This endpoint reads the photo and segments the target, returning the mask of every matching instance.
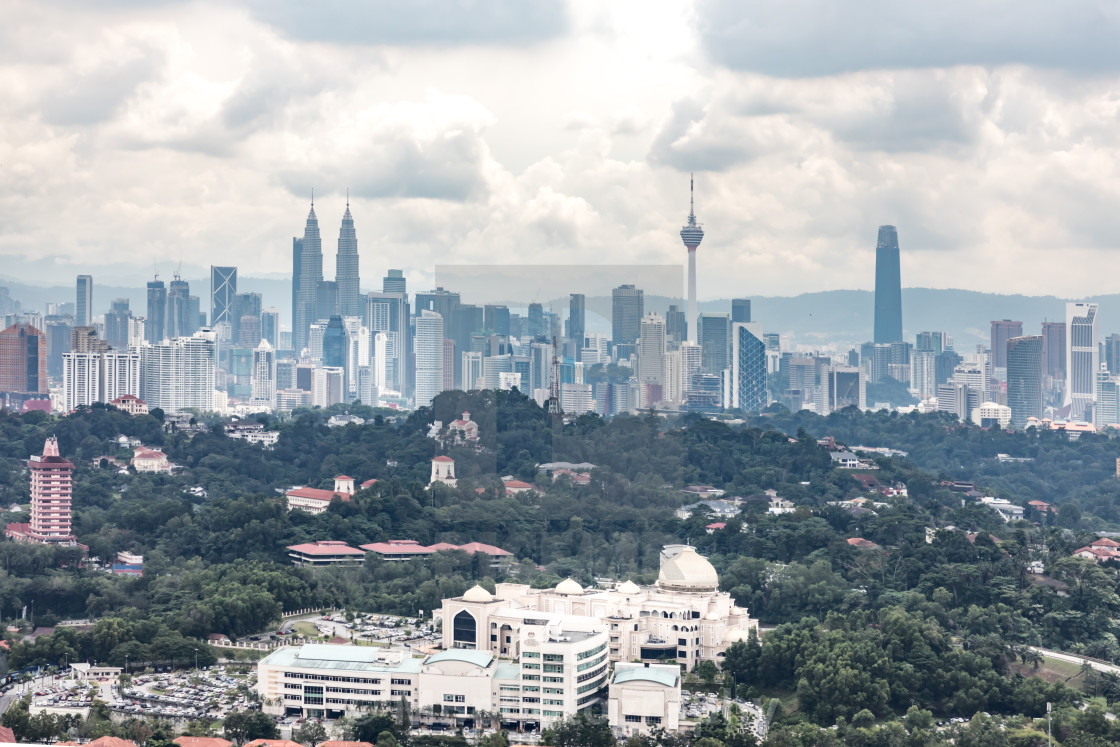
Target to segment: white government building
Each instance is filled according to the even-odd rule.
[[[593,706],[605,711],[618,732],[629,736],[659,726],[671,731],[679,728],[681,666],[719,657],[730,643],[744,639],[758,623],[719,589],[716,570],[690,546],[676,545],[663,548],[658,583],[644,588],[627,581],[611,591],[585,590],[569,578],[554,589],[534,590],[519,584],[497,584],[495,595],[477,585],[458,598],[446,599],[434,616],[443,621],[443,652],[416,657],[411,650],[318,644],[278,649],[259,663],[258,690],[267,713],[333,719],[379,708],[392,708],[404,698],[416,714],[461,725],[497,719],[508,727],[534,729]]]

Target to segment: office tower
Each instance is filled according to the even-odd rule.
[[[1005,374],[1006,365],[1007,341],[1012,338],[1022,336],[1022,321],[1005,320],[991,321],[991,348],[992,354],[991,365],[993,378],[1002,381]]]
[[[674,304],[670,304],[665,317],[666,333],[668,348],[673,350],[678,349],[681,343],[689,339],[696,340],[697,336],[695,329],[690,337],[688,330],[686,313]]]
[[[1120,388],[1103,362],[1095,378],[1095,392],[1096,400],[1093,409],[1093,418],[1094,426],[1099,429],[1120,424]]]
[[[437,312],[422,310],[415,318],[416,381],[415,390],[415,404],[417,408],[430,406],[433,398],[442,391],[443,377],[443,319]]]
[[[624,284],[612,290],[612,342],[616,345],[632,345],[636,343],[640,334],[641,321],[644,315],[644,300],[643,291],[630,284]]]
[[[461,357],[462,361],[460,387],[461,391],[470,391],[484,388],[485,384],[484,380],[483,357],[482,352],[462,352]]]
[[[337,367],[317,367],[312,370],[311,401],[312,406],[325,408],[343,402],[345,397],[344,380],[344,370]]]
[[[1064,380],[1066,376],[1066,322],[1043,322],[1042,324],[1042,335],[1044,342],[1044,375],[1049,376],[1053,380]]]
[[[698,317],[696,291],[696,250],[702,241],[704,233],[694,214],[693,189],[693,180],[690,174],[690,211],[687,224],[683,226],[680,232],[681,239],[686,247],[688,256],[687,301],[687,325],[688,329],[687,338],[691,341],[696,341],[697,321]]]
[[[858,367],[836,365],[827,367],[823,372],[823,379],[827,382],[828,398],[828,412],[834,412],[852,406],[862,409],[866,409],[866,377]]]
[[[642,318],[638,343],[638,360],[637,377],[642,386],[643,394],[649,393],[650,397],[644,395],[640,406],[644,408],[653,406],[661,397],[653,398],[654,386],[663,391],[665,377],[666,355],[667,349],[665,323],[660,315],[650,312]]]
[[[75,320],[77,326],[92,326],[93,322],[92,303],[92,277],[89,275],[78,275],[76,287]]]
[[[751,300],[740,298],[731,300],[731,323],[751,323]]]
[[[131,316],[128,299],[115,299],[112,303],[110,309],[104,316],[105,339],[114,348],[126,347],[128,343],[128,327]]]
[[[279,349],[280,324],[279,319],[279,311],[274,308],[263,309],[260,315],[260,335],[262,339],[268,340],[269,344],[275,349]]]
[[[371,353],[372,385],[376,390],[378,397],[381,392],[387,389],[386,352],[386,344],[387,340],[385,332],[371,332]]]
[[[167,337],[178,337],[188,335],[187,329],[193,326],[193,321],[188,319],[189,311],[189,283],[180,279],[179,273],[175,273],[168,287],[166,306],[165,331]]]
[[[937,405],[938,412],[950,412],[960,420],[965,421],[969,419],[972,412],[981,405],[981,397],[979,392],[971,387],[967,383],[950,380],[938,388]]]
[[[1029,417],[1041,418],[1043,412],[1041,372],[1044,341],[1042,336],[1018,336],[1007,339],[1005,353],[1007,377],[1007,404],[1011,410],[1011,425],[1015,428],[1024,428]]]
[[[262,312],[262,298],[261,293],[245,292],[235,294],[231,302],[228,318],[232,334],[231,339],[235,343],[244,347],[255,347],[259,340],[259,318]],[[257,331],[255,339],[244,341],[240,338],[243,317],[251,317],[257,321]]]
[[[1091,403],[1095,395],[1095,375],[1099,368],[1098,326],[1097,321],[1098,305],[1094,303],[1066,303],[1066,319],[1068,334],[1067,357],[1067,374],[1064,404],[1071,406],[1070,419],[1083,420],[1087,403]]]
[[[274,401],[277,388],[277,365],[275,351],[268,341],[262,339],[253,352],[251,394],[253,400],[257,402],[266,402],[271,406]]]
[[[317,303],[315,317],[316,321],[321,321],[328,320],[332,315],[339,314],[338,293],[338,286],[336,282],[323,280],[318,284],[317,299]]]
[[[336,281],[338,288],[338,304],[340,315],[361,317],[364,310],[364,302],[360,295],[359,262],[357,239],[348,199],[347,198],[346,209],[341,223],[336,260]]]
[[[508,337],[510,332],[510,313],[508,307],[501,305],[484,305],[484,328],[490,332],[507,337]]]
[[[234,299],[237,294],[237,267],[211,266],[211,275],[210,314],[209,318],[210,326],[214,327],[223,322],[233,324],[233,319],[231,315]],[[293,253],[298,262],[298,252]],[[293,294],[293,309],[295,302],[295,298]],[[296,269],[294,276],[299,274]]]
[[[71,338],[70,351],[79,353],[102,352],[109,349],[109,344],[105,341],[99,338],[94,327],[76,327],[71,330]]]
[[[100,378],[101,354],[94,352],[67,352],[62,355],[63,375],[63,392],[61,408],[62,413],[71,412],[80,407],[87,407],[101,400],[100,391]]]
[[[297,363],[295,359],[291,358],[278,358],[276,361],[276,373],[275,382],[277,391],[285,389],[292,389],[296,388],[296,369]]]
[[[407,294],[406,279],[403,275],[403,271],[398,269],[389,269],[386,276],[383,279],[383,285],[382,292],[387,293],[396,293]]]
[[[1102,363],[1106,366],[1109,373],[1116,375],[1120,375],[1120,334],[1112,333],[1104,341],[1102,345],[1103,351]]]
[[[238,346],[249,348],[255,348],[262,338],[261,329],[261,320],[259,316],[249,315],[242,315],[239,321],[237,332],[235,339]]]
[[[583,343],[586,332],[586,300],[584,294],[571,293],[569,301],[568,339],[571,341],[575,360],[582,361],[582,353]]]
[[[147,283],[147,313],[145,326],[146,338],[149,343],[155,344],[166,338],[166,323],[167,291],[164,283],[157,278]]]
[[[212,410],[215,384],[214,363],[215,341],[201,331],[194,336],[177,338],[141,348],[141,366],[140,397],[152,408],[158,407],[169,413],[177,412],[184,409],[196,409],[203,412]]]
[[[483,389],[500,389],[502,374],[508,374],[513,372],[513,366],[512,355],[503,353],[492,355],[484,355],[482,360],[483,370]]]
[[[317,313],[319,308],[318,297],[320,286],[323,281],[321,239],[313,201],[306,221],[303,239],[300,243],[299,276],[298,292],[296,300],[296,316],[293,328],[293,342],[297,355],[307,346],[310,332],[310,325],[318,318]]]
[[[433,311],[440,314],[445,321],[445,337],[450,337],[447,333],[449,326],[447,322],[457,310],[460,304],[460,294],[453,291],[448,291],[441,287],[437,287],[434,291],[415,293],[415,308],[414,313],[418,314],[423,310]]]
[[[29,460],[31,507],[27,538],[39,542],[49,542],[72,543],[75,539],[71,532],[71,512],[73,463],[60,456],[57,440],[53,435],[46,440],[42,455],[32,455]]]
[[[543,307],[540,303],[533,302],[528,305],[528,326],[527,335],[534,339],[543,338],[545,335],[545,329]]]
[[[47,361],[47,336],[29,324],[15,324],[0,332],[0,394],[8,393],[21,394],[48,394]]]
[[[900,253],[896,228],[889,225],[879,226],[876,254],[876,265],[874,307],[874,343],[890,343],[902,340],[902,317],[900,263]]]
[[[311,360],[320,364],[323,362],[324,351],[323,347],[325,334],[327,326],[327,322],[315,322],[310,325],[308,344],[305,350],[304,358]]]
[[[346,334],[341,316],[336,314],[330,317],[323,334],[322,351],[323,366],[345,368],[346,358]]]
[[[698,317],[698,341],[701,347],[702,367],[703,373],[718,374],[729,366],[730,337],[730,324],[729,317],[725,314],[704,313]]]
[[[529,355],[530,359],[530,372],[529,393],[536,399],[536,391],[543,391],[546,399],[551,385],[553,349],[551,344],[546,342],[535,342],[530,345]]]
[[[187,300],[187,309],[185,330],[185,334],[192,335],[201,328],[208,326],[206,321],[205,314],[201,311],[200,298],[196,295],[188,295]]]
[[[404,294],[397,292],[371,292],[366,295],[366,312],[364,324],[372,333],[383,332],[386,337],[384,358],[388,388],[403,394],[406,386],[406,362],[411,350],[408,303]]]
[[[936,396],[937,388],[940,383],[937,379],[937,357],[939,353],[929,349],[920,349],[913,352],[911,356],[911,389],[917,390],[919,399],[926,399]]]
[[[735,323],[731,325],[732,333],[732,346],[730,380],[730,407],[748,412],[758,412],[767,406],[767,368],[766,351],[761,324],[755,323]]]

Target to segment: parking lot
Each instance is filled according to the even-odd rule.
[[[222,720],[231,710],[245,710],[253,704],[248,694],[255,690],[256,674],[233,673],[221,665],[209,669],[135,675],[122,689],[116,681],[82,682],[72,679],[59,679],[49,686],[34,692],[32,703],[33,712],[45,711],[60,713],[87,712],[92,704],[91,686],[98,688],[97,698],[105,702],[113,711],[138,716],[147,716],[181,720]]]
[[[314,625],[319,635],[329,638],[340,637],[357,644],[390,645],[400,645],[415,648],[439,644],[441,634],[432,627],[431,621],[413,617],[402,617],[391,615],[368,614],[358,615],[350,622],[341,613],[328,616],[318,617],[309,617],[285,623],[289,630],[299,630],[298,622],[309,623]]]
[[[720,713],[734,704],[740,709],[742,721],[747,724],[748,730],[761,740],[765,738],[767,729],[765,715],[761,707],[750,701],[735,699],[723,699],[716,695],[682,690],[681,695],[681,703],[680,720],[694,722],[702,720],[714,713]]]

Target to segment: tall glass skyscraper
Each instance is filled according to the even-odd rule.
[[[730,348],[729,329],[729,320],[726,314],[703,313],[699,315],[698,326],[698,337],[701,348],[702,372],[710,374],[719,374],[728,367],[728,357]]]
[[[169,285],[167,300],[166,323],[166,332],[168,337],[186,336],[194,332],[194,322],[188,319],[189,313],[189,283],[181,279],[177,273]]]
[[[896,228],[889,225],[879,226],[876,254],[876,267],[874,305],[874,343],[889,343],[902,341],[902,317],[900,263],[900,253]]]
[[[222,322],[230,323],[232,327],[237,327],[236,321],[231,317],[231,310],[237,291],[237,267],[211,266],[211,281],[210,326],[215,327]]]
[[[1086,405],[1095,400],[1095,377],[1099,367],[1098,305],[1094,303],[1066,303],[1067,314],[1066,318],[1068,334],[1067,359],[1067,374],[1065,396],[1065,404],[1071,406],[1070,418],[1080,420],[1084,418]]]
[[[1006,343],[1007,399],[1011,412],[1011,426],[1022,429],[1029,417],[1042,417],[1042,362],[1044,341],[1042,336],[1021,336],[1008,339]]]
[[[733,342],[731,368],[731,407],[748,412],[758,412],[767,406],[767,371],[766,348],[761,325],[757,323],[733,323],[732,328]]]
[[[163,340],[166,334],[166,321],[167,291],[164,283],[157,279],[147,282],[147,317],[145,325],[145,337],[149,343],[155,344]]]
[[[338,242],[338,249],[336,257],[336,277],[339,313],[343,316],[361,317],[364,312],[364,299],[360,298],[359,261],[358,248],[355,228],[347,199],[346,209],[342,220]]]
[[[612,290],[612,342],[616,345],[622,344],[629,345],[635,344],[640,334],[640,327],[644,312],[644,298],[643,291],[630,284],[624,284]]]
[[[298,355],[308,344],[310,324],[316,320],[318,305],[318,291],[323,279],[321,239],[313,201],[305,225],[304,238],[299,242],[300,254],[298,270],[298,285],[296,289],[295,322],[293,329],[293,346]]]
[[[92,326],[92,277],[89,275],[77,275],[76,291],[75,320],[76,326]]]

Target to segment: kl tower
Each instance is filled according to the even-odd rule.
[[[695,219],[693,194],[694,190],[692,175],[690,173],[690,211],[687,224],[681,228],[680,235],[682,240],[687,249],[688,255],[687,316],[687,339],[692,342],[698,342],[698,317],[696,291],[696,250],[702,241],[704,234],[702,228]]]

